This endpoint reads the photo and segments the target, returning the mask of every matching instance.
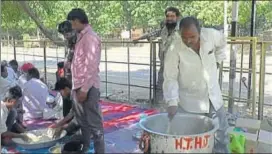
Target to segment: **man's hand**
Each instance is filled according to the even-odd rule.
[[[173,118],[177,112],[178,106],[169,106],[167,109],[169,119],[173,119]]]
[[[20,134],[20,136],[19,136],[23,141],[28,142],[31,140],[26,134]]]
[[[53,125],[55,124],[51,125],[50,125],[47,132],[48,136],[53,139],[59,138],[59,137],[64,129],[62,126],[58,126],[57,124]]]
[[[47,127],[50,128],[56,128],[60,126],[56,123],[53,123],[55,124],[51,124],[51,125]]]
[[[87,97],[87,92],[83,92],[82,90],[78,90],[76,93],[76,96],[79,103],[84,103],[82,102],[86,101]]]
[[[59,138],[63,130],[63,128],[62,127],[58,127],[57,129],[56,127],[53,137],[54,139]]]

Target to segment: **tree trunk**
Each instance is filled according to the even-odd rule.
[[[23,9],[31,18],[36,24],[43,34],[57,45],[62,46],[66,45],[65,44],[61,38],[57,37],[55,37],[53,33],[48,30],[43,24],[35,13],[36,12],[33,12],[29,6],[26,1],[18,1]]]

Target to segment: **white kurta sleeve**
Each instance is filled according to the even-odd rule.
[[[217,63],[221,63],[222,61],[226,59],[227,42],[227,40],[223,33],[220,32],[216,30],[213,30],[212,34],[213,34],[215,49],[215,53],[216,61]]]
[[[178,106],[179,100],[179,87],[178,82],[179,66],[179,55],[178,53],[180,49],[180,39],[175,39],[172,43],[168,49],[168,50],[166,53],[164,63],[164,73],[163,92],[164,98],[168,106]]]
[[[5,110],[3,105],[1,103],[1,114],[0,129],[0,134],[1,134],[7,131],[6,123],[7,117],[8,115],[6,114],[8,114]]]

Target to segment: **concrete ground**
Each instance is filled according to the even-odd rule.
[[[105,49],[101,56],[101,61],[111,61],[128,62],[128,52],[130,55],[129,57],[130,65],[124,64],[107,62],[107,72],[105,63],[101,62],[100,67],[101,81],[106,81],[106,72],[107,74],[107,81],[125,84],[129,83],[133,85],[145,86],[148,88],[130,87],[123,85],[109,84],[101,83],[101,92],[102,96],[106,96],[106,92],[109,99],[125,102],[128,102],[128,97],[130,97],[129,102],[139,104],[145,107],[147,106],[151,106],[148,100],[150,96],[149,90],[150,76],[150,67],[148,66],[150,62],[150,49],[149,44],[144,44],[146,45],[130,47],[128,51],[127,47],[111,47],[107,48],[107,56],[105,56]],[[16,47],[16,59],[21,63],[25,61],[32,62],[42,71],[44,70],[44,48],[30,48]],[[47,79],[52,85],[55,81],[55,74],[57,61],[61,61],[64,56],[64,48],[46,48],[46,57]],[[266,60],[266,72],[271,74],[265,75],[265,102],[264,115],[271,117],[272,113],[272,55],[267,55]],[[240,86],[240,75],[238,72],[236,75],[234,89],[235,96],[242,99],[247,97],[247,90],[244,85]],[[10,60],[14,58],[14,48],[5,46],[1,48],[1,60]],[[244,103],[236,103],[235,111],[239,112],[245,116],[250,114],[251,110]],[[222,90],[224,95],[227,96],[229,87],[229,76],[228,72],[223,72],[223,79]],[[244,54],[243,68],[248,67],[248,54]],[[237,53],[237,67],[240,67],[240,62],[241,54]],[[259,75],[257,75],[256,86],[256,90],[258,95]],[[229,57],[224,63],[224,67],[229,67]],[[257,66],[259,69],[259,54],[257,57]],[[135,65],[131,63],[143,63],[147,65]],[[242,76],[247,78],[247,74],[243,72]],[[155,105],[155,107],[162,108],[161,105]],[[130,78],[128,78],[128,71],[129,73]]]

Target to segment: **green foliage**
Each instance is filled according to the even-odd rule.
[[[116,29],[129,29],[133,27],[140,27],[144,28],[153,27],[158,27],[159,23],[164,19],[164,11],[167,6],[177,6],[181,11],[182,16],[192,15],[202,20],[204,25],[223,25],[224,7],[224,1],[170,1],[164,0],[166,1],[30,1],[26,2],[35,14],[37,15],[44,26],[51,30],[55,30],[58,23],[66,19],[67,13],[73,8],[81,8],[85,10],[89,18],[90,23],[97,32],[101,34],[110,34]],[[19,30],[25,33],[35,32],[37,27],[36,25],[20,6],[18,1],[2,1],[2,26],[3,30]],[[272,1],[258,1],[257,5],[256,28],[271,28],[272,16]],[[250,21],[251,1],[239,1],[239,23],[240,27],[248,28]],[[228,3],[228,15],[229,23],[231,20],[231,0]]]

